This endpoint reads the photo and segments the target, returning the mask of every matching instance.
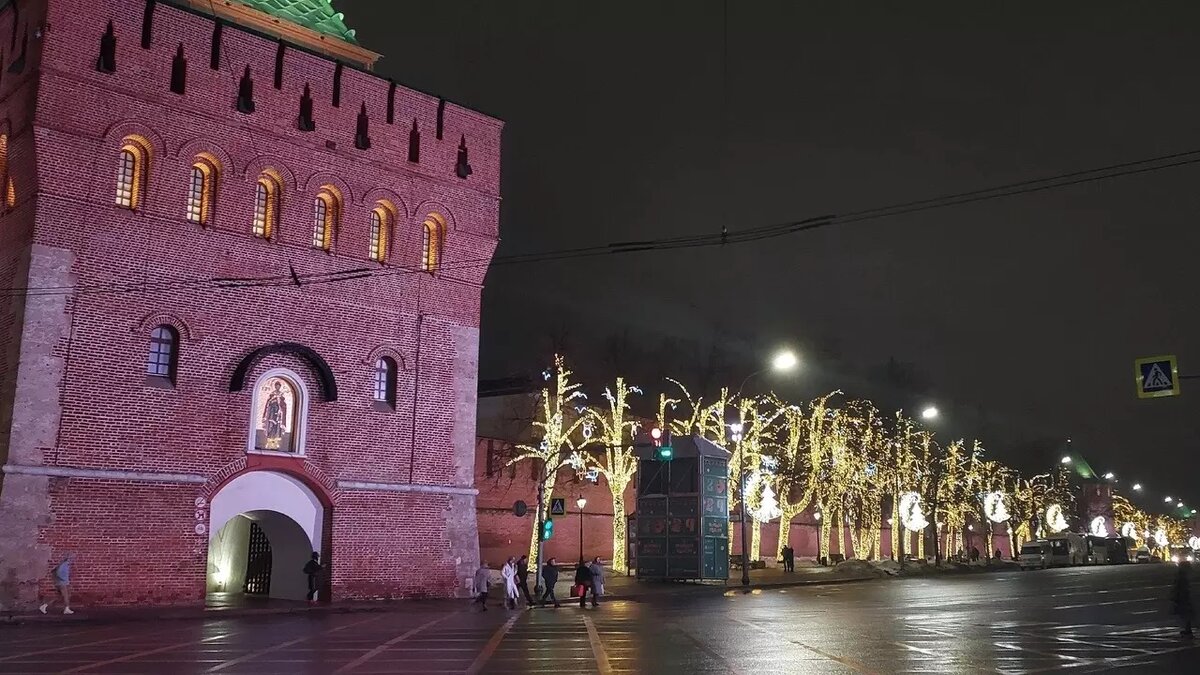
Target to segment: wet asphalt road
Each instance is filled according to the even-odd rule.
[[[613,601],[585,611],[569,604],[558,610],[469,612],[464,603],[423,603],[399,613],[309,614],[179,621],[0,626],[0,673],[379,673],[887,673],[902,672],[1021,673],[1055,671],[1200,672],[1200,644],[1178,638],[1168,599],[1175,567],[1168,565],[1132,565],[872,582],[754,592],[693,592],[639,601]]]

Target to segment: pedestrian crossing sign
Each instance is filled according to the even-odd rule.
[[[565,502],[565,498],[551,498],[550,515],[553,516],[562,516],[566,514]]]
[[[1179,376],[1177,362],[1175,355],[1160,356],[1143,358],[1135,360],[1135,377],[1137,388],[1137,394],[1139,398],[1154,398],[1180,395]]]

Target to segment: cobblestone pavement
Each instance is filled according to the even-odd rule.
[[[494,605],[488,612],[469,611],[466,602],[420,603],[387,613],[321,613],[148,622],[34,624],[0,627],[0,673],[383,673],[878,673],[911,672],[1027,673],[1063,670],[1082,673],[1118,669],[1134,672],[1198,672],[1200,645],[1179,638],[1166,602],[1174,569],[1168,565],[1125,566],[898,580],[832,586],[664,595],[637,601],[614,600],[594,609],[565,604],[561,609],[510,612]]]

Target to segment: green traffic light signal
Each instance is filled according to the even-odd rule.
[[[542,523],[541,540],[544,541],[548,540],[552,537],[553,531],[553,519],[547,519]]]
[[[673,450],[672,446],[666,445],[668,446],[660,446],[658,449],[658,455],[660,460],[664,461],[668,461],[672,459],[673,455]]]

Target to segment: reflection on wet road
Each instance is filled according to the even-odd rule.
[[[1168,600],[1174,567],[1168,565],[1131,565],[874,582],[753,592],[691,592],[653,597],[642,602],[614,601],[586,611],[574,606],[528,612],[470,612],[463,603],[415,603],[400,613],[310,614],[145,623],[0,626],[0,672],[9,673],[414,673],[827,673],[960,672],[1025,673],[1053,671],[1092,672],[1119,668],[1126,671],[1191,672],[1200,651],[1177,636]]]

